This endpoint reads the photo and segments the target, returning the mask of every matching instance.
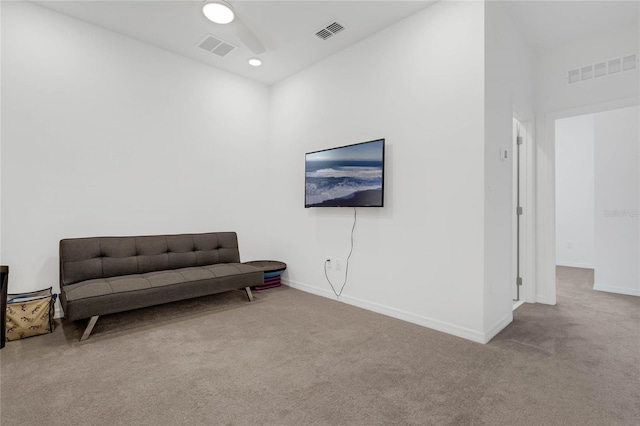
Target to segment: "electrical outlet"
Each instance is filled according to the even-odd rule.
[[[342,269],[342,260],[340,259],[334,259],[335,267],[336,270],[341,271]]]

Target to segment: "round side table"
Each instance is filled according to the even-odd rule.
[[[264,290],[270,288],[277,287],[281,285],[280,275],[286,270],[287,265],[283,262],[270,260],[258,260],[254,261],[244,262],[246,264],[261,269],[264,274],[264,284],[261,286],[256,286],[254,290]]]

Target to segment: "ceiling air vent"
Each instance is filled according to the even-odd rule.
[[[237,47],[210,35],[208,35],[196,45],[200,48],[221,57],[225,56]]]
[[[325,40],[333,35],[334,34],[325,29],[319,30],[321,31],[316,32],[316,36],[317,36],[322,39],[326,39]]]
[[[340,23],[334,22],[325,28],[335,34],[345,29],[344,28]]]
[[[316,36],[324,40],[329,38],[345,29],[344,26],[334,21],[321,29],[315,32]]]

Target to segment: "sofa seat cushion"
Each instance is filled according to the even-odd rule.
[[[207,280],[256,272],[261,270],[252,266],[238,263],[225,263],[196,267],[191,267],[173,270],[160,271],[141,274],[119,276],[89,280],[65,286],[66,300],[71,302],[83,299],[133,291],[167,286],[189,282]]]

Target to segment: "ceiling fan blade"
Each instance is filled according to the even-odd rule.
[[[264,53],[266,50],[264,46],[251,30],[236,16],[235,22],[234,22],[237,31],[237,35],[244,44],[256,55]]]

